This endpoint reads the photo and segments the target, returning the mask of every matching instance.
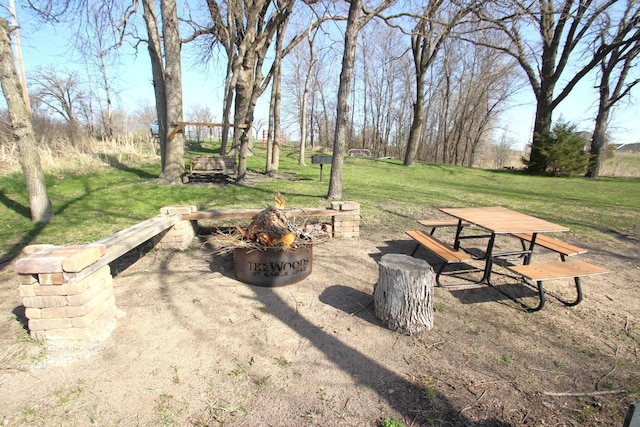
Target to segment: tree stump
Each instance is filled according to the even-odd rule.
[[[425,261],[401,254],[387,254],[382,257],[379,266],[379,279],[374,289],[373,297],[376,316],[391,330],[410,335],[426,330],[432,329],[434,321],[433,310],[433,291],[435,280],[435,274],[431,266]]]

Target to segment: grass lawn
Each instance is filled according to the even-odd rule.
[[[343,182],[343,200],[352,200],[361,203],[363,238],[367,229],[388,229],[391,234],[414,225],[415,219],[438,215],[437,208],[500,205],[568,226],[579,240],[609,240],[622,236],[637,236],[640,228],[640,178],[606,178],[597,179],[537,177],[510,170],[501,171],[466,168],[446,165],[422,164],[407,168],[398,160],[355,158],[345,159]],[[220,187],[190,185],[178,186],[159,186],[154,181],[160,171],[158,164],[137,166],[120,169],[98,169],[94,172],[78,175],[68,172],[55,172],[47,175],[47,186],[56,216],[54,221],[45,225],[31,223],[23,174],[15,173],[4,177],[0,183],[0,260],[11,259],[24,245],[33,243],[76,244],[92,242],[128,226],[157,214],[162,206],[177,204],[193,204],[203,209],[260,208],[272,203],[272,190],[277,189],[286,196],[290,207],[325,207],[331,166],[324,166],[324,182],[319,182],[320,168],[309,160],[306,167],[297,166],[297,151],[286,146],[281,153],[280,171],[288,177],[283,179],[260,179],[252,186],[231,185]],[[249,168],[257,173],[264,169],[265,151],[257,146],[255,156],[249,158]]]
[[[343,199],[361,203],[360,239],[331,241],[314,248],[315,272],[299,284],[273,289],[239,285],[233,274],[233,257],[214,253],[214,246],[193,245],[189,251],[154,251],[140,258],[124,256],[113,287],[118,309],[117,329],[104,346],[81,349],[74,360],[68,349],[31,340],[25,329],[26,309],[18,293],[13,261],[23,246],[36,243],[67,244],[90,243],[157,214],[163,205],[194,204],[201,209],[261,208],[273,203],[273,189],[287,196],[288,207],[325,208],[331,167],[325,166],[323,183],[318,165],[299,166],[294,148],[283,148],[278,178],[264,177],[264,148],[257,145],[247,185],[190,184],[179,186],[157,186],[159,164],[96,166],[90,173],[47,172],[48,190],[56,216],[50,224],[32,224],[23,176],[19,173],[2,176],[0,190],[0,301],[5,322],[0,328],[0,385],[0,425],[86,425],[89,420],[98,425],[395,425],[621,425],[629,403],[639,400],[638,358],[639,340],[638,255],[640,178],[557,178],[528,176],[514,170],[488,170],[429,164],[404,167],[399,160],[348,158],[344,162]],[[371,295],[378,279],[377,256],[413,246],[403,231],[417,226],[415,219],[444,216],[437,208],[501,205],[572,228],[566,239],[590,250],[582,257],[612,271],[585,281],[585,302],[569,309],[554,299],[576,295],[572,283],[548,283],[549,304],[541,312],[529,313],[520,306],[537,300],[536,293],[514,276],[497,271],[496,289],[434,289],[435,327],[426,333],[407,336],[386,330],[375,315]],[[229,220],[219,225],[242,225],[249,220]],[[558,261],[556,254],[548,253],[541,256]]]

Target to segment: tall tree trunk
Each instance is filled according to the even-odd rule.
[[[252,70],[255,63],[255,55],[248,55],[237,70],[235,70],[236,78],[235,93],[234,116],[234,125],[247,125],[243,128],[235,127],[233,149],[238,151],[238,173],[237,182],[244,182],[246,178],[247,164],[247,158],[249,150],[249,135],[252,124],[247,116],[249,108],[253,85]]]
[[[310,33],[308,36],[308,41],[310,53],[309,62],[305,79],[300,112],[300,132],[301,136],[299,158],[298,164],[301,166],[306,166],[305,157],[305,152],[307,141],[307,136],[308,126],[307,122],[308,118],[308,112],[309,94],[316,61],[315,57],[314,42],[315,35],[312,37]],[[313,126],[311,123],[311,139],[313,145]]]
[[[163,28],[163,40],[165,56],[165,72],[164,77],[166,92],[167,130],[169,135],[173,134],[173,138],[167,139],[166,159],[163,170],[159,178],[160,182],[168,184],[182,184],[181,178],[184,173],[184,131],[174,132],[178,122],[183,120],[181,65],[181,40],[180,42],[176,0],[162,0],[161,5]]]
[[[609,108],[605,107],[600,107],[596,118],[594,131],[592,138],[590,153],[586,176],[594,179],[598,178],[602,164],[605,158],[606,138],[609,114]],[[603,100],[601,97],[600,104],[602,104]]]
[[[276,49],[276,55],[273,66],[272,83],[272,95],[274,104],[273,119],[274,138],[273,153],[271,161],[271,172],[277,172],[279,168],[280,149],[280,145],[283,139],[281,124],[282,72],[283,42],[288,20],[285,20],[277,30],[275,51]]]
[[[419,145],[419,141],[424,121],[424,83],[425,77],[424,73],[420,73],[417,77],[416,90],[416,99],[413,105],[413,118],[410,129],[406,151],[405,153],[404,166],[411,166],[414,164]]]
[[[105,95],[107,106],[106,117],[103,121],[103,130],[105,134],[108,138],[113,138],[113,104],[112,100],[111,87],[108,76],[107,69],[103,51],[99,55],[99,59],[103,88]]]
[[[268,142],[271,153],[267,155],[266,173],[270,174],[278,171],[279,167],[279,162],[281,127],[280,115],[281,111],[281,101],[282,91],[281,87],[282,75],[281,68],[283,53],[283,41],[288,20],[285,20],[278,28],[276,33],[275,57],[272,66],[272,88],[270,104],[269,133],[271,138],[268,138]]]
[[[299,166],[306,166],[305,157],[305,151],[307,142],[308,120],[308,110],[309,88],[309,83],[311,77],[307,76],[303,93],[300,111],[300,137],[301,135],[298,163]],[[311,140],[313,145],[313,126],[311,126]]]
[[[275,116],[275,99],[272,91],[269,107],[269,116],[266,142],[267,146],[266,164],[265,171],[267,175],[271,174],[272,168],[272,163],[274,147],[274,126],[273,119]]]
[[[334,141],[331,173],[327,199],[332,200],[338,200],[342,198],[342,174],[346,143],[349,129],[349,97],[354,67],[358,33],[360,28],[358,22],[362,6],[362,0],[351,0],[345,33],[345,41],[337,100],[337,110],[335,136]]]
[[[36,140],[28,110],[22,96],[21,86],[16,73],[13,54],[11,47],[8,23],[5,19],[0,18],[0,82],[6,101],[13,135],[18,147],[21,165],[25,179],[27,189],[32,221],[46,223],[51,221],[54,216],[47,190],[44,176],[37,148]]]
[[[162,171],[164,169],[166,160],[167,142],[167,113],[166,108],[167,104],[166,97],[164,77],[164,63],[162,53],[161,41],[158,28],[157,15],[153,0],[143,0],[143,15],[147,29],[148,39],[147,45],[149,53],[152,70],[152,78],[154,89],[155,101],[159,130],[158,130]]]
[[[223,124],[225,124],[222,129],[221,142],[220,154],[224,156],[227,152],[227,147],[229,136],[229,126],[225,125],[230,123],[233,103],[234,91],[234,80],[232,70],[232,64],[233,62],[232,53],[228,53],[229,57],[227,67],[227,73],[225,78],[225,82],[223,106]]]
[[[544,79],[540,91],[537,97],[536,115],[535,115],[533,135],[529,158],[526,163],[528,172],[535,174],[545,174],[547,162],[546,157],[542,152],[540,148],[542,144],[542,139],[551,131],[553,108],[553,96],[554,84],[546,84]]]

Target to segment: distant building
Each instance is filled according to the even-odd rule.
[[[640,152],[640,141],[639,143],[623,144],[614,144],[614,148],[616,151],[635,152]]]

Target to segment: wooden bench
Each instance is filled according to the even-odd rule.
[[[566,261],[566,257],[587,253],[587,250],[570,244],[543,234],[538,234],[535,241],[535,246],[540,246],[552,251],[557,252],[560,256],[562,261]],[[521,240],[523,249],[527,248],[525,242],[531,242],[532,238],[532,234],[528,233],[518,233],[513,235]]]
[[[404,232],[418,243],[410,256],[414,256],[417,251],[421,246],[423,247],[442,261],[441,265],[436,272],[436,283],[438,286],[445,287],[440,282],[440,276],[446,266],[455,263],[460,263],[472,260],[473,259],[470,255],[463,251],[457,250],[444,243],[431,235],[424,232],[425,231],[409,230]]]
[[[236,172],[236,156],[198,156],[191,159],[189,174],[187,175],[188,179],[194,179],[198,177],[209,176],[216,178],[226,178],[235,174]]]
[[[543,308],[545,303],[545,293],[543,285],[543,281],[557,279],[573,278],[576,287],[577,295],[577,299],[571,302],[561,301],[567,306],[575,306],[581,302],[583,296],[581,286],[580,278],[586,276],[608,273],[608,270],[581,260],[573,260],[571,261],[563,261],[551,263],[532,264],[515,266],[508,266],[507,268],[512,271],[523,276],[524,278],[537,283],[539,294],[539,305],[535,308],[528,309],[531,311],[537,311]]]
[[[454,218],[438,219],[418,220],[417,222],[422,225],[427,227],[431,227],[431,231],[430,234],[433,235],[436,229],[440,227],[457,227],[459,220]],[[470,223],[463,221],[461,226],[465,227],[470,225]]]
[[[106,249],[106,253],[96,262],[84,270],[80,273],[74,275],[74,279],[78,280],[91,274],[114,261],[126,253],[174,226],[182,220],[182,215],[178,214],[167,215],[161,214],[138,223],[95,242],[96,245],[104,245]]]

